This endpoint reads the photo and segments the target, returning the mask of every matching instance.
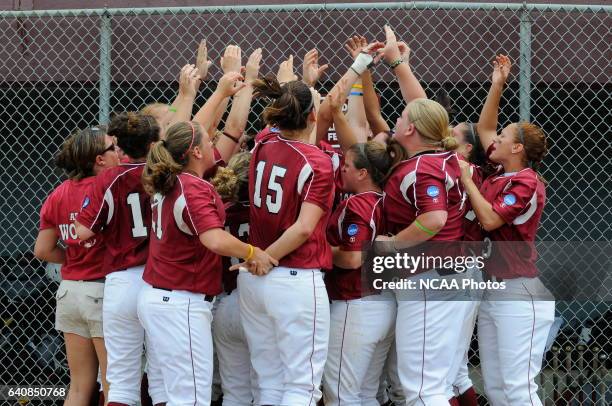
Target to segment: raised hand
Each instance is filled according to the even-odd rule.
[[[363,36],[358,36],[356,35],[349,38],[345,44],[345,48],[349,53],[354,60],[359,54],[361,52],[366,48],[368,44],[366,38]]]
[[[297,80],[297,75],[295,75],[293,67],[293,55],[290,55],[288,59],[282,62],[279,67],[277,74],[277,79],[279,83],[283,84],[292,81]]]
[[[179,78],[179,95],[195,97],[199,88],[201,82],[201,78],[195,65],[187,64],[181,70]]]
[[[384,27],[386,38],[385,45],[382,50],[382,54],[385,61],[389,64],[401,58],[401,54],[395,33],[393,31],[390,26],[386,25]]]
[[[506,82],[511,70],[511,61],[509,57],[500,53],[493,62],[493,66],[492,83],[498,85],[503,86]]]
[[[240,73],[236,72],[230,72],[223,75],[219,81],[216,91],[225,97],[231,97],[247,85],[243,82],[244,78]]]
[[[328,102],[331,109],[333,113],[338,113],[342,111],[342,108],[345,102],[348,85],[348,82],[346,78],[342,78],[334,87],[327,97]]]
[[[213,62],[208,60],[207,47],[206,41],[204,38],[200,43],[198,49],[196,60],[196,67],[201,80],[205,80],[209,69]]]
[[[251,82],[258,78],[259,71],[260,67],[260,63],[262,58],[262,48],[257,48],[249,57],[245,69],[245,82]]]
[[[328,67],[330,65],[326,64],[319,67],[318,58],[318,52],[315,48],[306,53],[303,63],[303,68],[302,72],[303,74],[302,79],[309,87],[313,87],[317,82],[323,73]]]
[[[405,42],[401,41],[397,43],[400,51],[402,61],[406,63],[409,63],[409,58],[411,50],[408,45]]]
[[[221,57],[221,64],[224,74],[232,72],[240,73],[241,69],[241,50],[239,46],[235,45],[228,45],[224,53],[223,57]]]

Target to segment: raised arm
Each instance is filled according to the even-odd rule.
[[[216,143],[216,147],[224,161],[227,163],[240,144],[240,140],[245,130],[247,125],[253,94],[252,82],[258,77],[262,55],[262,51],[260,47],[250,55],[245,68],[245,87],[234,96],[231,109],[225,124],[223,134]]]
[[[346,119],[353,130],[358,142],[367,142],[369,132],[363,98],[363,88],[362,79],[365,74],[369,74],[369,70],[365,70],[352,86],[348,94],[348,103],[346,115]],[[354,60],[362,50],[366,48],[368,44],[366,38],[362,36],[354,36],[347,41],[345,47]]]
[[[386,42],[383,51],[385,62],[391,67],[398,80],[402,95],[406,103],[418,98],[427,98],[426,93],[411,69],[409,63],[409,55],[410,51],[407,45],[403,56],[399,44],[393,31],[388,25],[385,25]]]
[[[377,95],[375,91],[371,73],[369,71],[365,71],[362,75],[363,97],[363,102],[365,110],[365,114],[372,133],[374,136],[380,133],[390,131],[390,127],[382,116],[380,103]]]
[[[179,90],[178,95],[172,105],[168,110],[168,116],[166,122],[168,123],[168,127],[176,123],[186,121],[190,121],[194,102],[201,82],[201,78],[195,65],[185,65],[181,70],[179,81]]]
[[[326,100],[330,109],[337,138],[343,152],[345,152],[353,145],[359,141],[352,127],[342,111],[342,107],[344,103],[346,90],[348,86],[348,81],[344,78],[336,85],[328,95]]]
[[[486,151],[497,134],[497,130],[499,106],[505,84],[510,72],[511,66],[511,61],[506,55],[499,54],[493,63],[493,71],[491,85],[485,102],[483,106],[477,126],[477,132],[484,150]]]
[[[376,62],[374,55],[378,50],[384,47],[384,44],[377,42],[373,42],[360,52],[351,66],[342,77],[340,81],[336,83],[335,87],[345,78],[346,87],[343,91],[343,96],[345,101],[352,86],[357,80],[370,66]],[[327,133],[329,127],[333,121],[332,113],[327,98],[326,98],[321,105],[317,117],[317,142],[323,139]]]
[[[235,94],[246,86],[243,82],[243,77],[238,72],[232,72],[226,74],[221,78],[215,91],[202,107],[198,113],[194,117],[193,121],[198,122],[203,128],[207,129],[211,127],[215,118],[214,113],[225,100]]]
[[[323,65],[319,65],[319,55],[317,50],[313,48],[305,54],[303,62],[302,71],[302,81],[310,87],[315,87],[315,86],[322,75],[329,66],[328,64]]]

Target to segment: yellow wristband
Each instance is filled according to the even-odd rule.
[[[363,89],[363,85],[358,84],[354,84],[353,83],[352,88],[359,89]]]
[[[246,260],[244,261],[249,261],[252,257],[254,254],[254,247],[250,244],[248,244],[249,251],[248,255],[244,258]]]

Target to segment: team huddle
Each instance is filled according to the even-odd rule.
[[[293,56],[282,62],[276,75],[260,76],[261,48],[254,51],[243,68],[240,47],[230,44],[221,59],[223,75],[212,95],[192,117],[195,98],[210,66],[205,41],[200,44],[196,64],[182,67],[178,94],[172,105],[153,103],[139,111],[117,114],[108,125],[79,130],[67,138],[55,162],[70,177],[53,191],[42,206],[35,256],[61,265],[62,280],[57,293],[56,328],[64,333],[71,383],[66,405],[87,405],[98,374],[108,406],[135,405],[140,399],[144,346],[149,394],[154,405],[210,405],[214,400],[214,375],[219,374],[223,405],[428,405],[478,405],[477,395],[468,374],[467,354],[476,321],[484,394],[490,405],[540,405],[535,378],[540,372],[546,340],[554,315],[554,301],[537,300],[535,292],[542,290],[533,253],[519,257],[502,254],[472,278],[502,282],[507,289],[525,300],[503,300],[504,292],[486,291],[481,299],[443,300],[398,291],[362,291],[363,244],[380,242],[391,250],[432,242],[475,241],[534,241],[545,202],[545,183],[536,170],[547,152],[544,132],[532,123],[512,123],[497,134],[499,104],[512,63],[504,54],[494,58],[491,86],[477,123],[450,124],[446,107],[428,98],[409,64],[410,49],[385,25],[385,42],[369,42],[359,35],[348,39],[346,46],[354,61],[323,101],[314,87],[328,66],[319,64],[319,53],[313,49],[304,56],[301,81],[293,71]],[[383,117],[372,74],[381,61],[394,73],[406,104],[392,130]],[[253,97],[266,99],[262,129],[255,135],[245,134]],[[412,278],[457,278],[460,274],[433,269],[414,273]],[[333,124],[340,148],[333,148],[327,141],[328,130]],[[221,129],[220,124],[231,100],[231,108]]]

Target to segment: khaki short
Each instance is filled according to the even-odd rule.
[[[105,284],[101,282],[63,280],[60,285],[56,294],[56,300],[57,304],[55,328],[65,333],[72,333],[86,338],[99,337],[103,337],[102,314],[103,304],[104,288]]]

